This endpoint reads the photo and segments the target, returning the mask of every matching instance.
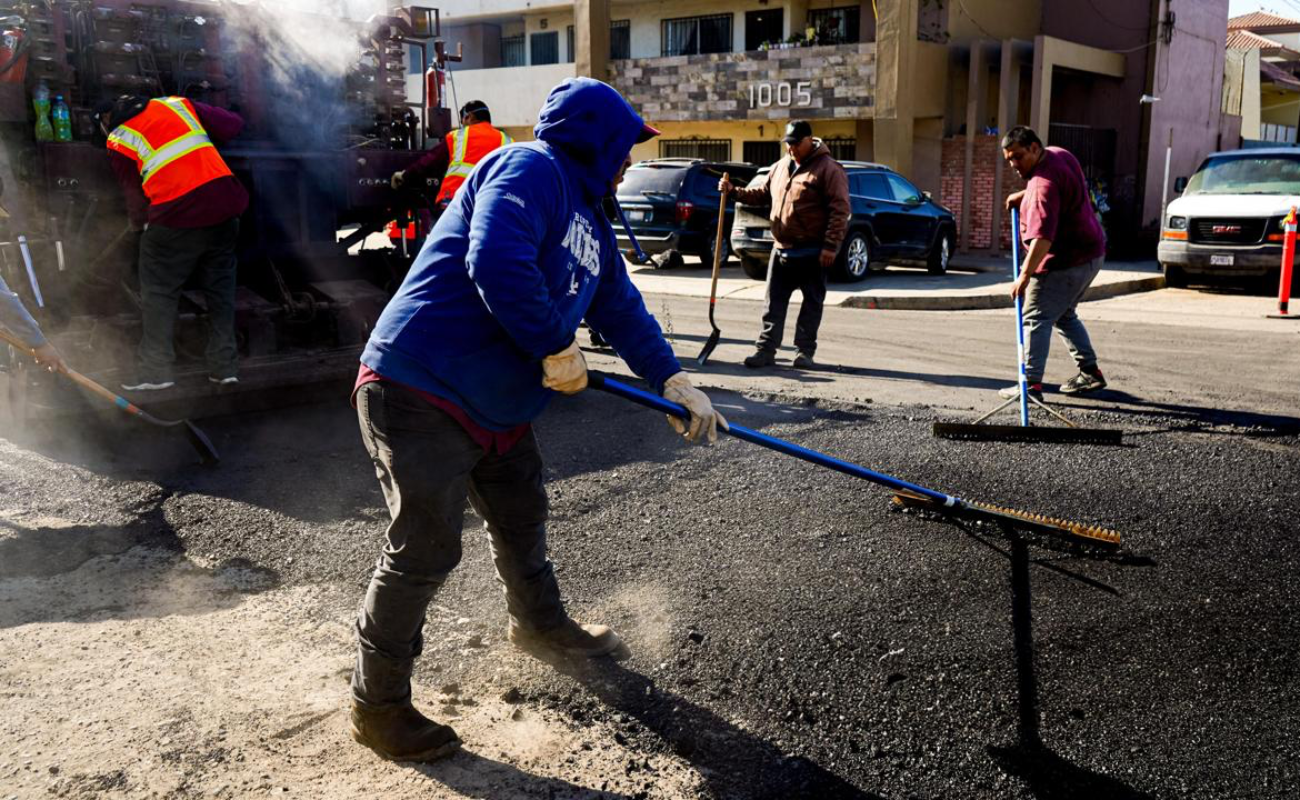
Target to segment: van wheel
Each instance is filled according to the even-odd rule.
[[[1166,286],[1170,288],[1186,288],[1188,284],[1187,274],[1181,266],[1173,264],[1161,264],[1166,282]]]
[[[747,256],[741,256],[741,265],[746,276],[754,280],[765,281],[767,277],[769,259]]]
[[[854,231],[849,234],[843,245],[841,256],[836,265],[837,278],[843,281],[850,282],[862,281],[872,268],[870,243],[867,235],[860,231]]]

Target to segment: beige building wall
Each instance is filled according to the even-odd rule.
[[[1042,0],[960,0],[948,0],[945,4],[948,10],[948,25],[951,41],[964,42],[975,38],[1032,40],[1040,30],[1042,11]]]
[[[1261,134],[1261,112],[1260,57],[1260,50],[1251,50],[1246,53],[1243,69],[1241,112],[1242,121],[1241,136],[1247,139],[1259,139]]]
[[[668,122],[655,124],[663,132],[660,137],[634,147],[632,152],[633,160],[638,161],[659,157],[659,141],[696,138],[715,140],[725,139],[731,141],[732,160],[742,160],[744,141],[763,141],[780,142],[787,120],[773,120],[765,122]],[[854,138],[856,131],[855,120],[813,120],[811,122],[815,136],[825,139]]]

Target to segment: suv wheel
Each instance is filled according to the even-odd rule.
[[[769,260],[765,258],[746,256],[741,256],[741,265],[746,276],[754,280],[766,281],[767,275]]]
[[[1166,282],[1166,286],[1172,288],[1187,288],[1188,282],[1186,273],[1181,266],[1173,264],[1161,264]]]
[[[715,238],[711,235],[707,240],[706,245],[700,250],[699,255],[702,267],[711,270],[713,266]],[[723,252],[721,258],[720,266],[725,266],[731,253],[730,244],[729,240],[724,237],[723,248]]]
[[[953,235],[951,231],[943,230],[931,251],[928,261],[928,270],[930,274],[939,275],[947,274],[951,255],[953,249]]]
[[[848,236],[844,243],[841,257],[838,261],[836,270],[838,278],[844,281],[853,282],[861,281],[872,269],[870,244],[868,236],[863,231],[853,231]],[[885,268],[883,264],[877,269]]]

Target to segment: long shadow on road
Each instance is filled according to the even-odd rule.
[[[884,800],[878,795],[862,790],[805,758],[786,754],[774,745],[718,716],[715,712],[663,689],[647,676],[623,668],[618,662],[603,659],[584,663],[552,662],[556,669],[580,682],[607,706],[635,719],[695,767],[717,797],[735,800]]]

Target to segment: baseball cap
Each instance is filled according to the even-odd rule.
[[[636,143],[642,143],[647,141],[652,138],[661,134],[661,131],[655,128],[647,123],[643,123],[643,127],[636,140]]]
[[[801,120],[792,120],[786,127],[783,139],[785,143],[795,144],[807,137],[812,136],[812,130],[811,126],[807,121]]]

